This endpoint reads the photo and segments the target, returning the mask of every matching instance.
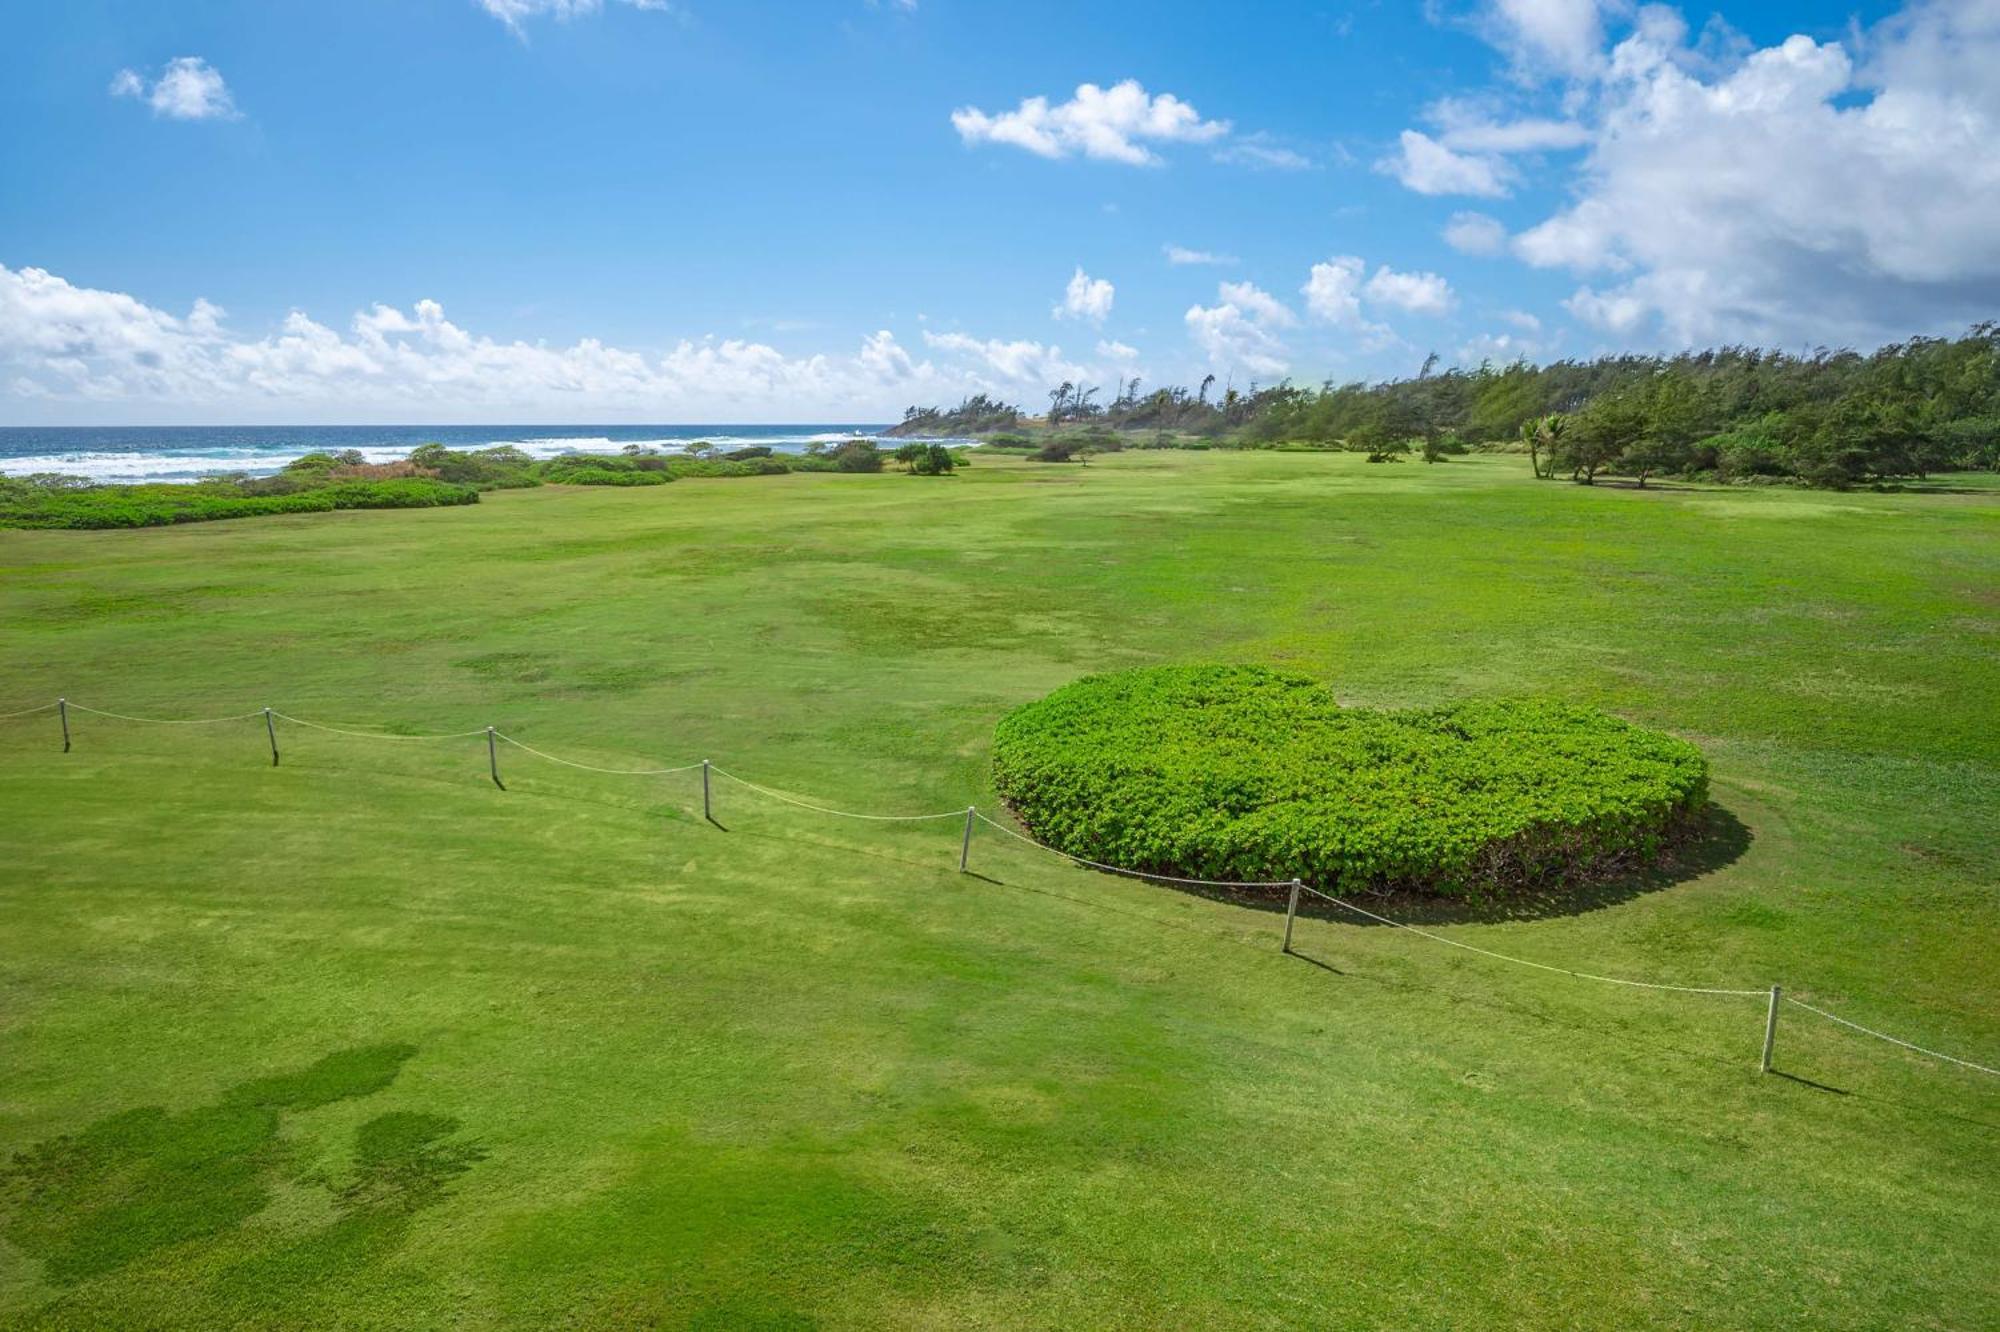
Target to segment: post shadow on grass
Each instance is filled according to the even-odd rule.
[[[1753,841],[1751,829],[1726,808],[1712,802],[1672,840],[1655,863],[1611,867],[1585,883],[1527,890],[1498,899],[1474,900],[1407,893],[1377,894],[1351,890],[1338,893],[1360,906],[1406,924],[1431,925],[1525,921],[1578,916],[1714,873],[1741,858]],[[1145,881],[1200,896],[1282,914],[1286,908],[1287,889],[1249,890],[1208,888],[1149,878]],[[1302,899],[1297,914],[1369,927],[1384,926],[1307,893]]]
[[[126,1110],[22,1152],[0,1170],[0,1235],[42,1264],[43,1277],[54,1286],[72,1286],[110,1273],[171,1247],[195,1242],[228,1243],[271,1203],[289,1164],[280,1131],[284,1115],[374,1095],[390,1085],[416,1049],[406,1044],[386,1044],[340,1051],[294,1072],[251,1078],[224,1091],[213,1103],[173,1113],[159,1105]],[[443,1197],[446,1183],[486,1155],[476,1144],[446,1142],[459,1123],[444,1116],[392,1111],[364,1123],[356,1132],[351,1176],[342,1181],[313,1176],[294,1181],[327,1188],[339,1218],[328,1227],[277,1240],[277,1251],[253,1254],[250,1265],[293,1255],[301,1281],[351,1268],[400,1245],[411,1215]]]

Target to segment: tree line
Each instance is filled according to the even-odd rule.
[[[1288,383],[1215,393],[1212,375],[1196,391],[1172,386],[1141,394],[1138,380],[1121,381],[1111,402],[1100,402],[1101,390],[1067,383],[1052,391],[1045,427],[1161,431],[1247,446],[1297,444],[1357,450],[1383,461],[1415,453],[1431,461],[1474,448],[1524,452],[1536,475],[1591,483],[1602,477],[1713,476],[1731,480],[1786,480],[1836,488],[1957,470],[2000,468],[2000,324],[1987,322],[1954,339],[1919,337],[1868,352],[1823,349],[1803,354],[1732,345],[1670,356],[1625,354],[1592,359],[1440,369],[1433,354],[1414,378],[1300,387]],[[985,397],[967,400],[980,418],[1007,423],[958,430],[1016,429],[1021,414]],[[949,422],[957,413],[912,408],[912,421]]]

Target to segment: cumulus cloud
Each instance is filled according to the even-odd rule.
[[[1371,303],[1388,306],[1412,314],[1437,316],[1449,313],[1455,303],[1455,296],[1447,280],[1438,274],[1430,272],[1399,272],[1382,265],[1367,284],[1363,291]]]
[[[1925,0],[1845,43],[1800,36],[1720,62],[1696,47],[1676,15],[1655,7],[1610,54],[1592,108],[1596,134],[1569,206],[1515,238],[1515,252],[1534,266],[1569,269],[1588,279],[1566,304],[1577,319],[1616,335],[1655,334],[1678,345],[1722,340],[1860,342],[1963,325],[2000,307],[2000,181],[2000,79],[2000,7],[1991,0]]]
[[[1170,243],[1163,246],[1163,252],[1169,264],[1179,266],[1195,265],[1218,266],[1232,266],[1239,262],[1235,256],[1222,253],[1189,248]]]
[[[172,59],[150,84],[139,72],[129,69],[120,69],[109,84],[110,95],[144,100],[155,116],[184,120],[236,119],[239,114],[223,76],[203,58],[189,56]]]
[[[519,36],[524,34],[526,20],[544,16],[564,20],[601,12],[605,0],[472,0],[480,9],[500,20]],[[635,9],[659,12],[672,12],[673,6],[666,0],[618,0]]]
[[[534,419],[596,413],[656,420],[893,415],[911,401],[940,401],[978,390],[1018,396],[1040,393],[1049,383],[1091,375],[1051,345],[926,333],[927,357],[914,356],[886,329],[871,334],[851,354],[790,356],[762,343],[738,339],[684,339],[657,353],[621,348],[587,337],[567,346],[488,337],[456,325],[435,300],[406,307],[378,304],[354,314],[343,331],[295,310],[267,335],[232,332],[224,311],[205,300],[178,316],[121,292],[79,286],[45,270],[0,268],[0,382],[13,399],[85,405],[98,418],[107,404],[136,404],[157,417],[165,407],[189,414],[358,413],[404,418]]]
[[[1276,331],[1297,326],[1297,316],[1279,300],[1250,283],[1219,283],[1217,305],[1190,307],[1184,317],[1191,338],[1216,371],[1241,370],[1266,378],[1284,375],[1289,363],[1289,351]]]
[[[1067,284],[1063,300],[1052,309],[1053,317],[1075,319],[1101,325],[1111,312],[1115,293],[1114,285],[1108,280],[1090,278],[1079,265]]]
[[[1600,0],[1489,0],[1482,10],[1481,25],[1495,44],[1511,56],[1522,73],[1545,73],[1574,78],[1586,78],[1602,67],[1604,35]]]
[[[1148,144],[1213,142],[1229,133],[1228,121],[1204,121],[1194,107],[1169,93],[1150,95],[1136,80],[1125,80],[1106,90],[1092,83],[1080,84],[1070,101],[1052,105],[1046,97],[1028,97],[1014,110],[991,114],[969,106],[952,112],[951,122],[966,144],[1010,144],[1051,160],[1077,156],[1136,165],[1157,165],[1161,160]]]
[[[1407,129],[1399,135],[1398,150],[1377,162],[1375,169],[1398,179],[1405,187],[1424,195],[1462,195],[1480,197],[1503,197],[1508,194],[1513,172],[1501,158],[1490,154],[1461,153],[1420,131]]]
[[[1507,231],[1503,224],[1491,216],[1474,211],[1461,211],[1453,214],[1443,231],[1444,240],[1461,253],[1479,256],[1491,256],[1501,254],[1507,247]]]
[[[973,367],[976,387],[1005,395],[1036,393],[1064,381],[1076,382],[1094,377],[1091,368],[1066,359],[1060,347],[1031,340],[981,339],[961,332],[936,333],[925,331],[922,338],[928,347],[958,355],[964,364]]]

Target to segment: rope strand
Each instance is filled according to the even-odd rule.
[[[701,763],[664,768],[632,769],[617,769],[600,767],[562,758],[533,748],[503,733],[495,732],[497,738],[536,757],[569,767],[611,775],[666,775],[689,771],[701,767]]]
[[[456,739],[482,735],[486,733],[485,728],[456,733],[412,735],[351,730],[306,720],[273,710],[273,715],[287,722],[326,732],[359,738],[399,741],[424,741]]]
[[[1345,909],[1378,922],[1399,928],[1433,941],[1515,964],[1578,978],[1634,988],[1722,996],[1760,996],[1767,992],[1762,990],[1683,986],[1605,976],[1515,957],[1429,932],[1361,908],[1310,886],[1305,886],[1306,891]]]
[[[263,713],[262,709],[252,712],[223,717],[190,719],[168,719],[132,716],[93,708],[73,701],[67,701],[67,707],[73,710],[133,723],[173,725],[210,725],[244,720],[261,717]]]
[[[934,814],[904,815],[882,815],[846,811],[813,804],[743,779],[711,764],[712,772],[749,789],[782,802],[823,814],[857,820],[881,822],[914,822],[963,817],[965,811],[960,809]]]
[[[1871,1029],[1795,998],[1786,995],[1783,1000],[1843,1026],[1912,1051],[1988,1074],[2000,1077],[2000,1070],[1925,1048],[1878,1031]]]
[[[1220,881],[1180,877],[1130,869],[1100,863],[1053,848],[992,819],[984,814],[975,812],[979,820],[1017,840],[1070,861],[1105,872],[1138,879],[1198,886],[1241,888],[1274,888],[1289,887],[1292,881]]]
[[[0,714],[0,720],[8,720],[53,710],[59,706],[55,702],[36,707],[8,713]]]

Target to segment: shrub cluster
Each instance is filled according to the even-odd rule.
[[[259,490],[254,482],[214,481],[198,483],[101,486],[64,484],[67,479],[30,477],[0,482],[0,527],[92,529],[141,527],[264,515],[354,509],[423,508],[476,503],[479,495],[472,487],[413,477],[376,480],[333,481],[308,488]]]
[[[1609,865],[1651,857],[1707,800],[1707,762],[1694,746],[1585,708],[1546,701],[1483,701],[1399,714],[1340,708],[1328,689],[1309,679],[1253,667],[1180,666],[1085,677],[1007,715],[997,727],[994,754],[995,786],[1042,842],[1070,854],[1146,872],[1221,880],[1278,881],[1297,877],[1326,889],[1409,890],[1464,897],[1490,897],[1578,880]]]

